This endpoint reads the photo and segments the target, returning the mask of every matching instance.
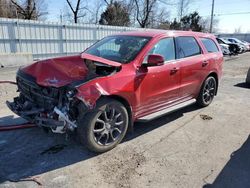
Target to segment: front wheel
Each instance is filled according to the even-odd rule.
[[[78,122],[78,127],[77,131],[81,143],[85,145],[92,151],[100,153],[110,150],[120,143],[124,137],[127,131],[128,125],[128,114],[126,109],[123,104],[115,100],[111,99],[101,99],[97,104],[95,109],[91,112],[80,118]]]
[[[204,82],[201,88],[199,95],[197,99],[197,104],[202,107],[208,106],[212,102],[214,97],[216,93],[216,89],[217,85],[215,78],[211,76],[209,76]]]

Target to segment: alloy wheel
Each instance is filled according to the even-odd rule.
[[[124,130],[124,127],[125,121],[121,111],[115,106],[108,105],[110,106],[106,106],[106,109],[100,112],[95,121],[95,124],[93,130],[94,138],[97,144],[101,145],[102,146],[107,146],[115,142],[119,139],[122,134]]]
[[[206,104],[207,104],[211,103],[213,99],[215,94],[215,90],[216,84],[214,79],[209,79],[205,85],[203,91],[203,99]]]

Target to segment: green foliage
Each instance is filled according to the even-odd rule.
[[[176,18],[170,25],[170,29],[181,30],[186,30],[199,31],[199,32],[203,30],[203,28],[201,24],[201,18],[198,13],[199,12],[192,12],[194,13],[189,13],[191,14],[185,16],[181,18],[180,22],[176,21]]]
[[[175,18],[174,20],[170,25],[170,29],[173,30],[181,30],[181,22],[178,22]]]
[[[130,19],[128,11],[126,6],[121,2],[115,1],[107,6],[106,10],[101,14],[101,17],[99,21],[100,24],[105,25],[123,26],[129,26],[130,22]]]
[[[190,30],[195,31],[202,31],[202,26],[200,24],[201,18],[198,13],[199,12],[194,12],[190,14],[186,16],[185,16],[181,19],[181,23],[184,25],[182,27],[186,30],[192,29]]]

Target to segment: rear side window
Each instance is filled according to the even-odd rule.
[[[219,50],[217,46],[213,40],[208,38],[201,38],[201,40],[206,49],[209,53],[218,52]]]
[[[177,48],[178,58],[183,58],[193,56],[200,54],[201,54],[201,50],[199,45],[194,37],[184,36],[182,37],[178,37],[176,38]]]

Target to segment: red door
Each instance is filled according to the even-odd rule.
[[[207,66],[209,62],[208,62],[203,53],[202,50],[197,41],[194,37],[190,36],[182,36],[176,38],[177,50],[177,54],[178,58],[177,62],[180,63],[180,68],[181,66],[180,72],[181,76],[180,93],[180,98],[184,99],[185,98],[192,98],[196,97],[199,92],[200,87],[207,74]]]
[[[180,63],[181,69],[180,68],[181,75],[180,94],[181,99],[182,98],[195,98],[199,92],[202,82],[205,78],[207,74],[207,70],[208,60],[202,55],[198,55],[192,57],[180,59],[178,62]]]
[[[175,61],[175,49],[174,42],[173,38],[163,38],[158,41],[154,46],[147,54],[144,59],[145,64],[147,60],[147,55],[152,54],[158,54],[163,56],[165,60],[165,64],[161,66],[149,67],[142,67],[138,69],[136,79],[136,85],[138,86],[136,90],[136,96],[138,102],[136,108],[136,116],[139,117],[157,111],[159,111],[175,101],[178,100],[179,96],[180,72],[180,68],[179,63]]]

